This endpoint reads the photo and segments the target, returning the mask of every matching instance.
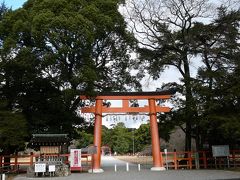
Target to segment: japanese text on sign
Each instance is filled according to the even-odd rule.
[[[35,171],[36,173],[41,172],[46,172],[46,164],[42,163],[38,163],[40,164],[35,164]]]

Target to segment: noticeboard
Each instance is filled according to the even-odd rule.
[[[40,173],[44,172],[42,173],[46,172],[46,164],[44,163],[37,163],[39,164],[35,164],[35,168],[34,169],[35,173],[39,173],[42,172]]]
[[[70,154],[70,165],[71,169],[76,169],[81,168],[81,149],[71,149]]]
[[[55,165],[49,165],[48,169],[49,167],[49,172],[55,172],[56,169]]]
[[[213,157],[226,157],[230,155],[229,149],[229,145],[214,145],[216,146],[212,146],[212,151]]]

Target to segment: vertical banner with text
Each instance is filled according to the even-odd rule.
[[[71,149],[70,154],[70,166],[71,170],[81,170],[81,149]]]

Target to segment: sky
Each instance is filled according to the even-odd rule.
[[[20,7],[24,4],[25,1],[26,3],[26,0],[1,0],[1,2],[6,2],[4,3],[8,6],[6,7],[11,7],[12,9],[16,9]]]

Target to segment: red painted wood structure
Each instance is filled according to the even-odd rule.
[[[164,91],[146,92],[116,92],[100,93],[94,97],[96,101],[95,106],[85,107],[81,108],[81,113],[95,113],[94,138],[94,144],[97,148],[97,153],[93,157],[93,167],[92,171],[97,173],[98,172],[103,172],[100,165],[101,159],[101,140],[102,118],[102,114],[105,113],[149,113],[150,119],[150,126],[152,142],[152,147],[153,165],[152,170],[164,170],[163,163],[160,154],[160,143],[158,129],[157,120],[156,116],[158,112],[169,112],[171,109],[168,107],[163,107],[156,104],[156,100],[170,99],[175,92],[174,90],[162,90]],[[103,105],[103,100],[122,100],[122,107],[108,107]],[[148,100],[148,106],[140,107],[130,107],[129,100]],[[80,99],[84,100],[89,99],[94,99],[92,97],[88,97],[84,95],[80,95]]]

